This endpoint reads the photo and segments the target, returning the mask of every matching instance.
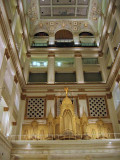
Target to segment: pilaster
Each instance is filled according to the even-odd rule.
[[[48,57],[48,79],[47,80],[48,84],[54,84],[55,82],[55,55],[53,54],[49,54]]]
[[[76,82],[79,83],[84,83],[84,78],[83,71],[82,58],[81,54],[75,54],[75,59],[76,73]]]

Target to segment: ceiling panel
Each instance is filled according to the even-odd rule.
[[[82,8],[84,7],[80,7],[78,8],[77,9],[77,16],[87,16],[87,14],[88,8],[86,7]]]
[[[40,5],[50,5],[51,0],[40,0]]]
[[[51,8],[49,7],[42,7],[41,6],[40,11],[41,16],[51,16]]]
[[[78,0],[77,4],[80,5],[88,5],[89,4],[89,0]]]
[[[54,5],[74,5],[76,2],[76,0],[53,0],[52,3]]]
[[[74,16],[75,14],[75,8],[63,7],[65,8],[58,7],[60,8],[57,7],[55,8],[53,8],[53,15],[56,16]]]

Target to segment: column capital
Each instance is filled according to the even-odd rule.
[[[17,85],[18,82],[18,79],[16,74],[14,77],[14,81]]]
[[[85,94],[81,94],[83,95],[78,95],[78,98],[81,99],[86,99],[87,97],[87,95]]]
[[[4,53],[7,59],[7,61],[10,57],[7,47],[5,50],[5,53]]]
[[[26,95],[22,93],[21,94],[21,100],[25,100],[26,99]]]
[[[108,94],[106,94],[107,99],[111,99],[112,97],[112,93],[111,92]]]
[[[52,51],[49,55],[48,53],[48,57],[55,57],[55,55]]]
[[[82,57],[82,53],[80,52],[75,52],[74,55],[76,57]]]
[[[103,57],[103,52],[101,51],[98,52],[99,56],[99,57]]]
[[[107,41],[108,36],[109,38],[109,33],[107,31],[105,37]]]
[[[55,96],[56,95],[46,95],[46,99],[49,100],[54,100]]]
[[[16,126],[17,124],[17,122],[12,122],[12,126]]]
[[[6,112],[10,109],[8,107],[4,107],[3,110],[5,112]]]
[[[27,58],[31,58],[31,56],[29,52],[26,54]]]
[[[112,14],[114,14],[116,9],[117,9],[117,7],[114,3],[112,10]]]

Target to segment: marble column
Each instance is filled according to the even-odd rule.
[[[46,103],[46,115],[47,117],[50,112],[50,109],[53,116],[54,118],[55,116],[55,95],[47,95],[46,98],[47,102]]]
[[[3,87],[3,83],[6,69],[7,69],[7,63],[10,57],[7,49],[5,49],[4,57],[3,58],[1,67],[0,72],[0,95],[1,97],[1,93],[3,88],[1,87]]]
[[[21,42],[20,45],[19,54],[20,60],[22,56],[22,52],[24,41],[24,34],[22,34]]]
[[[120,10],[119,12],[120,8],[119,6],[114,6],[113,10],[113,14],[116,20],[117,24],[117,25],[120,31]]]
[[[49,45],[54,45],[55,43],[55,35],[49,35]]]
[[[5,135],[7,134],[7,125],[9,125],[8,122],[9,124],[8,120],[9,116],[9,108],[7,106],[3,108],[3,113],[1,123],[1,130],[4,136]]]
[[[102,78],[103,82],[106,82],[107,78],[107,68],[106,68],[103,56],[100,55],[99,57],[99,61],[100,67],[102,74]]]
[[[80,55],[75,55],[75,59],[76,73],[76,82],[79,83],[84,83],[84,79],[83,70],[82,60],[82,56]]]
[[[15,105],[14,106],[15,101],[16,87],[16,83],[17,85],[18,81],[16,74],[14,77],[13,86],[12,88],[11,99],[9,107],[9,114],[11,126],[13,127],[13,126],[12,123],[12,117],[13,119],[12,115],[13,117],[13,112]],[[12,133],[14,129],[14,128],[12,128],[10,135],[11,133],[12,135]]]
[[[107,33],[106,37],[109,49],[112,61],[113,63],[115,58],[114,52],[112,47],[112,43],[108,33]]]
[[[19,110],[19,115],[17,121],[17,125],[16,129],[17,127],[16,131],[17,139],[21,140],[19,139],[21,139],[22,128],[23,120],[24,122],[25,111],[26,97],[26,95],[25,94],[21,94],[21,98]]]
[[[119,124],[118,123],[117,114],[115,110],[114,101],[113,100],[112,93],[110,93],[105,96],[107,96],[107,100],[109,112],[110,117],[113,127],[114,133],[119,133],[119,129],[118,126]],[[115,138],[117,138],[117,135],[115,135]]]
[[[16,9],[12,23],[12,27],[11,25],[12,29],[12,30],[13,36],[15,31],[16,26],[19,13],[19,9],[17,5],[16,8]]]
[[[80,40],[79,35],[73,35],[74,43],[75,45],[79,45],[80,44]]]
[[[54,84],[55,82],[55,55],[50,54],[52,55],[48,55],[48,68],[47,81],[48,84]]]
[[[28,82],[29,76],[29,71],[30,65],[31,55],[27,55],[26,57],[24,69],[24,75],[26,83]]]
[[[88,117],[87,101],[87,95],[85,94],[80,94],[82,95],[78,95],[78,98],[79,110],[80,117],[82,117],[84,111]]]

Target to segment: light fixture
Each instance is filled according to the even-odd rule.
[[[61,65],[61,62],[57,62],[57,64],[60,68]]]
[[[109,142],[109,144],[112,144],[112,142]]]
[[[37,66],[40,66],[40,62],[37,62]]]
[[[47,62],[44,62],[44,66],[47,66]]]
[[[38,65],[37,64],[36,60],[35,62],[34,60],[32,64],[34,65],[32,66],[34,66]]]

